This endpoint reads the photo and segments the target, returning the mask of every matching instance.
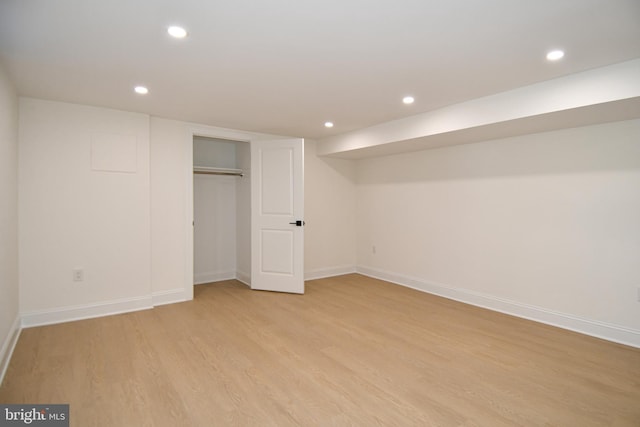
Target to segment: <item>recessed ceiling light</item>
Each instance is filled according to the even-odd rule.
[[[414,103],[415,100],[414,97],[410,96],[405,96],[402,100],[403,103],[406,104],[410,104]]]
[[[148,94],[149,91],[147,87],[143,86],[136,86],[134,89],[135,92],[139,94]]]
[[[553,50],[549,52],[548,52],[546,56],[547,60],[551,61],[555,61],[560,59],[564,57],[564,51],[560,50]]]
[[[184,28],[177,26],[169,26],[167,30],[168,34],[175,38],[183,38],[187,36],[187,32]]]
[[[324,126],[327,128],[332,128],[334,126],[333,122],[330,122],[328,121],[324,123]]]

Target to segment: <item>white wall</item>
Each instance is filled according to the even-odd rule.
[[[8,360],[17,336],[19,325],[18,317],[19,307],[18,247],[18,97],[4,69],[0,65],[0,384],[8,363]]]
[[[151,306],[150,250],[149,119],[147,115],[62,103],[20,98],[19,188],[20,304],[25,324],[43,323],[89,315]],[[84,281],[73,281],[72,269],[84,269]]]
[[[349,160],[320,157],[316,156],[316,141],[306,139],[305,144],[305,249],[305,277],[309,279],[355,271],[355,246],[356,226],[355,205],[356,197],[355,174],[355,163]]]
[[[236,274],[236,181],[237,177],[208,175],[194,175],[194,283],[199,284],[235,278]]]
[[[185,283],[191,284],[193,277],[193,266],[187,266],[186,257],[187,233],[192,231],[190,225],[186,218],[187,214],[186,210],[187,198],[186,192],[187,180],[192,180],[192,172],[185,170],[192,161],[191,154],[187,150],[187,144],[191,144],[192,136],[188,133],[184,122],[151,117],[150,122],[150,170],[151,192],[151,272],[154,300],[156,304],[190,299],[192,295],[192,285],[185,287]]]
[[[544,320],[548,314],[551,323],[564,319],[570,327],[614,339],[640,344],[640,305],[638,301],[640,246],[640,120],[634,120],[377,158],[358,161],[357,243],[358,265],[363,272],[456,298]]]
[[[193,151],[194,165],[199,166],[204,166],[235,169],[237,164],[236,157],[236,142],[232,141],[197,136],[193,136]]]

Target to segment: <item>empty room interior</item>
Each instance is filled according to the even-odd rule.
[[[0,4],[0,402],[0,425],[46,405],[68,405],[67,426],[340,426],[640,426],[640,4],[637,0],[445,1],[201,1],[3,0]]]

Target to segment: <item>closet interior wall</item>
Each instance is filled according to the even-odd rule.
[[[194,285],[237,278],[245,282],[249,282],[250,260],[250,181],[248,174],[250,166],[250,152],[248,143],[216,139],[196,136],[193,140],[194,166],[200,166],[231,169],[242,169],[245,177],[204,174],[193,174],[194,184]]]

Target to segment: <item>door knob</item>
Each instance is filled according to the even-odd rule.
[[[297,220],[294,222],[290,222],[289,224],[298,226],[299,227],[305,225],[305,222],[301,220]]]

